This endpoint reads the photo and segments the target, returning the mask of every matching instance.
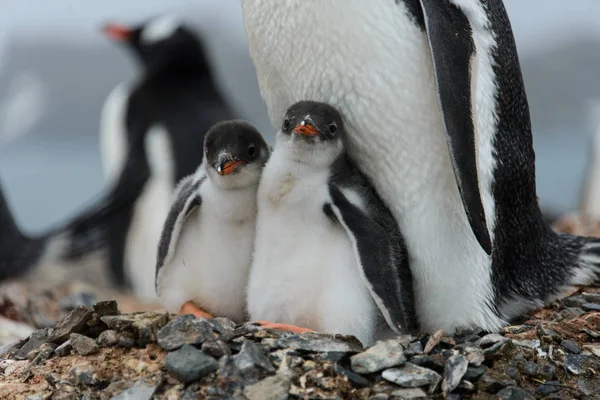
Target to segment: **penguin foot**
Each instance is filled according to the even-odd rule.
[[[180,314],[191,314],[195,316],[197,318],[203,318],[210,319],[214,318],[212,315],[196,305],[191,301],[188,301],[182,305],[180,312]]]
[[[253,321],[252,324],[260,326],[264,328],[282,331],[288,331],[294,333],[299,334],[307,332],[316,332],[310,329],[301,327],[294,325],[278,323],[268,321],[260,320],[258,321]]]

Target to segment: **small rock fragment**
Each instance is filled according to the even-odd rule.
[[[27,341],[15,354],[14,359],[19,360],[26,360],[30,352],[39,348],[43,344],[47,342],[49,338],[48,328],[44,328],[36,330],[32,333]]]
[[[73,349],[79,354],[84,356],[94,354],[98,352],[99,350],[98,346],[95,340],[92,339],[77,333],[72,333],[70,336],[70,341]]]
[[[419,341],[415,341],[417,342],[410,343],[404,352],[405,356],[410,357],[417,355],[420,355],[424,353],[424,349],[422,343]]]
[[[243,394],[249,400],[283,400],[288,399],[288,394],[291,383],[291,376],[287,374],[279,374],[267,377],[259,382],[245,388]]]
[[[68,340],[71,333],[81,333],[86,327],[88,321],[92,318],[93,312],[88,307],[82,306],[77,306],[63,318],[59,321],[53,331],[49,341],[57,344],[61,344],[67,340]]]
[[[279,338],[279,347],[319,353],[328,352],[358,353],[364,350],[361,346],[356,343],[343,340],[323,335],[308,333],[304,333],[300,335],[292,335],[285,337]]]
[[[526,361],[523,367],[523,371],[524,371],[526,375],[534,377],[538,375],[539,369],[538,371],[538,366],[535,362],[531,361]]]
[[[480,339],[477,343],[477,345],[483,348],[488,347],[491,345],[495,345],[495,344],[508,341],[509,339],[499,334],[488,334]]]
[[[503,389],[497,393],[497,397],[501,400],[535,400],[535,397],[523,389],[516,387],[509,387],[504,389]]]
[[[352,356],[351,359],[351,367],[354,372],[362,374],[368,374],[377,372],[381,370],[401,365],[406,361],[402,346],[395,340],[385,340],[376,343],[366,351]]]
[[[542,396],[547,396],[553,393],[560,391],[562,388],[560,382],[556,381],[551,381],[545,383],[541,385],[536,389],[536,393]]]
[[[424,354],[428,354],[438,345],[442,338],[445,332],[443,329],[440,329],[431,335],[426,344],[424,350]]]
[[[212,327],[206,320],[199,319],[192,315],[187,314],[185,315],[180,315],[176,317],[158,331],[156,335],[158,341],[158,345],[163,349],[167,351],[175,350],[185,344],[194,345],[200,345],[205,341],[213,338]]]
[[[558,333],[553,330],[545,328],[544,327],[540,325],[537,330],[538,335],[543,338],[547,338],[553,341],[556,341],[561,340],[562,337]]]
[[[490,394],[494,394],[507,387],[512,386],[516,386],[516,382],[512,380],[503,380],[497,379],[488,373],[484,373],[479,379],[477,383],[479,389]]]
[[[225,342],[218,340],[211,339],[203,342],[201,348],[203,352],[216,359],[220,359],[223,355],[231,355],[231,351]]]
[[[168,313],[164,312],[139,312],[135,313],[112,316],[104,316],[100,318],[109,328],[121,332],[126,331],[133,332],[137,337],[139,345],[143,346],[156,341],[156,334],[162,327],[166,325],[168,318]]]
[[[269,359],[265,355],[260,345],[249,341],[244,342],[240,351],[234,358],[236,367],[243,373],[249,372],[249,371],[257,366],[270,373],[274,373],[275,369]]]
[[[389,369],[383,371],[382,376],[385,379],[390,382],[395,383],[403,387],[414,388],[414,387],[429,386],[430,392],[434,391],[442,379],[440,375],[434,371],[410,363],[406,363],[402,367]]]
[[[472,381],[477,379],[482,375],[485,373],[488,368],[484,365],[479,365],[481,366],[473,367],[468,367],[466,373],[465,371],[464,379],[467,379]]]
[[[134,338],[132,333],[128,332],[118,333],[117,344],[117,346],[125,348],[133,348],[135,345],[135,338]]]
[[[583,345],[584,349],[589,351],[595,355],[600,358],[600,344],[594,344],[592,345]]]
[[[68,355],[71,353],[72,347],[70,340],[68,340],[62,344],[55,349],[54,352],[58,357],[63,357]]]
[[[100,317],[105,316],[119,315],[120,313],[118,309],[118,303],[114,300],[110,300],[106,301],[101,301],[94,304],[93,307],[94,312]]]
[[[518,369],[514,367],[507,367],[505,370],[505,374],[512,379],[516,379],[518,377],[519,373]]]
[[[98,345],[102,347],[111,347],[117,345],[119,339],[118,334],[116,331],[112,330],[107,330],[100,333],[96,340]]]
[[[33,358],[32,363],[36,365],[39,365],[46,361],[54,351],[57,347],[56,344],[50,343],[45,343],[38,349],[39,351],[37,355]]]
[[[426,393],[422,389],[418,388],[408,388],[406,389],[400,389],[396,390],[391,393],[391,398],[395,400],[427,400],[428,398]]]
[[[457,387],[458,390],[465,392],[474,392],[475,390],[475,385],[469,381],[465,380],[461,380],[461,381]]]
[[[520,340],[512,339],[512,343],[516,346],[521,347],[532,349],[537,349],[540,345],[540,341],[539,339],[533,340]]]
[[[168,354],[165,359],[165,364],[168,372],[177,379],[185,383],[190,383],[196,381],[209,374],[217,370],[218,364],[213,358],[203,353],[190,345],[183,345],[181,348]]]
[[[600,311],[600,304],[590,303],[584,303],[581,308],[586,311]]]
[[[561,346],[571,352],[571,353],[578,354],[581,352],[581,347],[574,340],[568,339],[569,340],[564,340],[561,342]]]
[[[446,395],[454,390],[458,385],[462,379],[467,370],[468,366],[468,362],[466,358],[461,354],[455,354],[446,361],[444,371],[444,378],[442,384],[442,389],[444,394]]]
[[[348,370],[344,368],[339,365],[335,364],[332,369],[337,373],[335,374],[341,375],[347,378],[350,383],[355,387],[361,388],[365,387],[369,385],[369,381],[363,377]]]
[[[442,355],[438,355],[431,356],[427,355],[422,355],[413,357],[410,361],[413,364],[423,367],[435,370],[443,370],[444,364],[445,364],[445,360]]]
[[[564,358],[564,364],[568,372],[574,375],[579,375],[583,373],[587,370],[586,364],[591,360],[592,356],[586,355],[577,355],[567,354]]]
[[[139,381],[128,389],[124,390],[116,396],[110,400],[151,400],[153,395],[157,388],[157,385],[149,385],[143,381]]]
[[[480,365],[485,361],[485,357],[481,351],[481,350],[477,349],[473,349],[473,351],[468,351],[466,357],[466,358],[469,363],[469,365],[475,366],[479,366]]]
[[[91,365],[78,365],[71,368],[69,372],[74,379],[76,384],[80,384],[92,386],[97,385],[103,383],[97,376],[95,368]]]

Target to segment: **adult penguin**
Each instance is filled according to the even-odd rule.
[[[255,64],[261,92],[274,125],[283,118],[286,108],[297,101],[307,99],[331,103],[345,115],[350,153],[390,209],[406,238],[414,284],[416,309],[422,330],[442,328],[451,333],[458,327],[476,327],[496,331],[518,315],[553,298],[572,285],[589,283],[599,278],[600,241],[556,233],[545,224],[538,203],[535,184],[535,164],[529,110],[510,21],[501,0],[242,0],[243,14],[251,56]]]
[[[88,232],[99,232],[108,243],[108,262],[115,281],[122,286],[132,286],[135,293],[142,298],[155,298],[154,275],[157,248],[163,223],[170,208],[174,186],[184,177],[193,173],[202,162],[204,133],[216,122],[231,118],[232,114],[216,86],[203,44],[193,31],[171,15],[155,18],[135,26],[127,26],[111,23],[104,27],[105,34],[131,51],[141,66],[140,75],[136,82],[118,85],[106,100],[101,119],[101,150],[105,175],[112,188],[107,196],[72,224],[74,235],[84,236]],[[68,258],[76,258],[85,254],[104,239],[95,237],[86,245],[71,248]],[[96,229],[104,224],[105,230]]]

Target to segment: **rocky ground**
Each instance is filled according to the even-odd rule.
[[[188,316],[176,316],[160,311],[134,311],[148,307],[124,298],[117,301],[98,301],[94,294],[74,291],[29,293],[26,301],[11,300],[11,292],[5,290],[0,300],[0,379],[0,399],[244,399],[251,400],[288,399],[514,399],[600,399],[600,289],[584,288],[554,305],[530,314],[522,324],[508,327],[500,333],[460,332],[450,338],[441,331],[417,337],[405,336],[377,343],[366,350],[355,338],[336,335],[307,334],[297,335],[272,331],[248,324],[237,325],[225,319],[201,320]]]

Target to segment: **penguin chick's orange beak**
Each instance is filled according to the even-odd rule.
[[[234,159],[231,155],[227,154],[222,154],[218,157],[217,164],[217,173],[222,176],[231,174],[242,164],[246,163],[244,160]]]
[[[315,136],[320,134],[320,132],[314,125],[309,122],[305,121],[303,121],[294,128],[294,132],[297,134],[308,136]]]
[[[131,33],[130,29],[122,25],[109,23],[104,26],[102,30],[107,36],[114,40],[122,41],[126,40],[130,37]]]

